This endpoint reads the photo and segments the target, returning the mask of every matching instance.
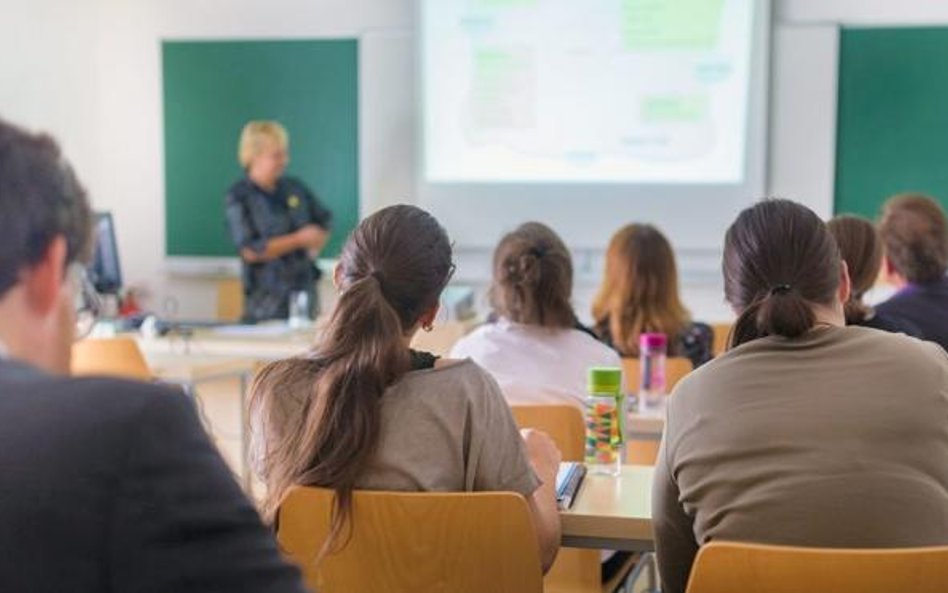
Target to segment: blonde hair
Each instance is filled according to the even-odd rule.
[[[646,332],[660,332],[669,336],[672,353],[676,354],[676,338],[686,327],[690,320],[689,313],[680,300],[676,264],[671,244],[657,228],[646,224],[630,224],[619,230],[611,239],[606,256],[605,272],[602,284],[593,304],[592,311],[598,334],[603,335],[608,332],[616,349],[625,356],[638,356],[640,334]]]
[[[238,160],[241,166],[245,169],[249,166],[252,159],[260,153],[263,138],[268,138],[276,142],[284,149],[288,148],[289,140],[287,131],[279,122],[263,120],[249,121],[243,128],[240,136],[238,154]]]

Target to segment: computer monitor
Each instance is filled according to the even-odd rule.
[[[94,255],[93,260],[88,269],[88,275],[97,292],[101,294],[118,294],[122,286],[122,278],[117,246],[114,229],[113,219],[110,212],[97,212],[94,216]]]

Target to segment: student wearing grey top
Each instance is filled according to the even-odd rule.
[[[544,571],[552,564],[559,546],[560,528],[554,490],[560,455],[549,436],[529,430],[522,437],[494,379],[470,360],[417,364],[425,359],[408,348],[416,331],[430,329],[438,310],[440,295],[453,271],[451,247],[445,231],[430,214],[414,206],[401,205],[383,209],[364,220],[347,240],[334,275],[340,298],[318,346],[307,356],[276,362],[263,369],[252,389],[251,411],[255,464],[267,486],[264,514],[272,520],[290,488],[302,484],[335,489],[340,513],[334,514],[334,529],[350,521],[353,489],[376,489],[410,491],[513,491],[524,495],[533,514]]]
[[[665,592],[683,593],[698,548],[709,541],[724,540],[802,546],[861,548],[948,545],[948,356],[936,345],[902,335],[845,325],[844,306],[851,290],[847,269],[825,224],[804,206],[783,200],[767,200],[741,213],[726,235],[723,266],[726,298],[738,314],[730,350],[681,381],[668,401],[667,422],[653,485],[653,516],[658,560]]]

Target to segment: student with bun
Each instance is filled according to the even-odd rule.
[[[712,358],[713,331],[708,325],[692,321],[680,298],[675,258],[670,243],[658,229],[648,224],[629,224],[614,234],[607,249],[605,271],[600,289],[592,308],[595,330],[602,340],[627,357],[637,357],[639,353],[639,338],[642,333],[662,333],[669,337],[669,355],[688,357],[696,368]]]
[[[802,205],[782,200],[767,200],[742,212],[726,233],[723,266],[726,298],[738,315],[730,350],[680,381],[668,402],[667,420],[653,483],[653,521],[663,592],[683,593],[698,548],[707,542],[723,540],[801,546],[858,548],[948,545],[948,356],[936,345],[898,334],[845,326],[844,303],[849,300],[850,282],[838,249],[824,222]]]
[[[879,230],[885,247],[884,267],[887,278],[898,290],[896,295],[876,307],[878,314],[896,316],[913,323],[921,329],[923,339],[935,341],[948,351],[948,279],[945,274],[948,269],[948,219],[943,209],[933,198],[919,194],[904,194],[889,199],[884,206]]]
[[[914,324],[891,315],[880,314],[873,308],[863,302],[863,297],[875,284],[881,270],[883,257],[883,247],[876,228],[871,221],[860,217],[846,215],[835,217],[826,224],[840,249],[841,256],[847,266],[851,282],[851,296],[844,304],[847,325],[856,325],[894,332],[899,332],[918,337],[922,332]]]
[[[439,360],[429,354],[412,351],[409,346],[416,331],[432,326],[438,310],[439,298],[453,271],[451,244],[444,230],[430,214],[413,206],[401,205],[383,209],[362,221],[343,247],[334,278],[341,295],[319,345],[307,356],[271,363],[260,373],[252,389],[251,409],[254,462],[267,487],[264,515],[272,520],[291,487],[302,485],[335,489],[337,503],[331,533],[338,535],[352,515],[352,494],[355,489],[414,491],[515,491],[526,497],[535,521],[544,570],[551,565],[559,546],[560,527],[555,498],[555,478],[561,456],[549,436],[529,430],[521,437],[495,380],[472,361]]]
[[[615,351],[598,341],[594,335],[580,324],[570,303],[573,278],[571,255],[565,245],[552,229],[538,222],[529,222],[503,237],[494,252],[492,285],[489,296],[493,310],[491,321],[460,340],[452,350],[452,356],[459,358],[470,357],[494,376],[511,404],[566,403],[582,407],[587,388],[586,382],[588,369],[597,366],[619,367],[622,363]]]

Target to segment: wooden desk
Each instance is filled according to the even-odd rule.
[[[239,329],[229,330],[225,328],[196,330],[191,336],[170,335],[156,338],[138,338],[139,346],[147,357],[164,355],[213,357],[227,359],[252,359],[262,363],[292,357],[303,353],[310,349],[316,338],[316,330],[302,331],[281,330],[277,327],[268,332],[264,326],[253,326],[243,332]],[[254,332],[255,327],[264,328]]]
[[[249,442],[247,410],[247,399],[249,383],[259,363],[253,359],[243,359],[152,352],[145,355],[149,366],[158,378],[166,382],[180,384],[197,402],[202,422],[249,494],[252,481],[252,473],[249,466]],[[228,444],[233,441],[235,433],[238,444],[237,450],[231,450]]]
[[[654,468],[649,466],[636,466],[628,465],[623,467],[618,477],[588,474],[585,478],[572,508],[560,513],[562,524],[562,545],[568,547],[607,549],[629,551],[654,551],[654,541],[651,516],[651,493]]]

